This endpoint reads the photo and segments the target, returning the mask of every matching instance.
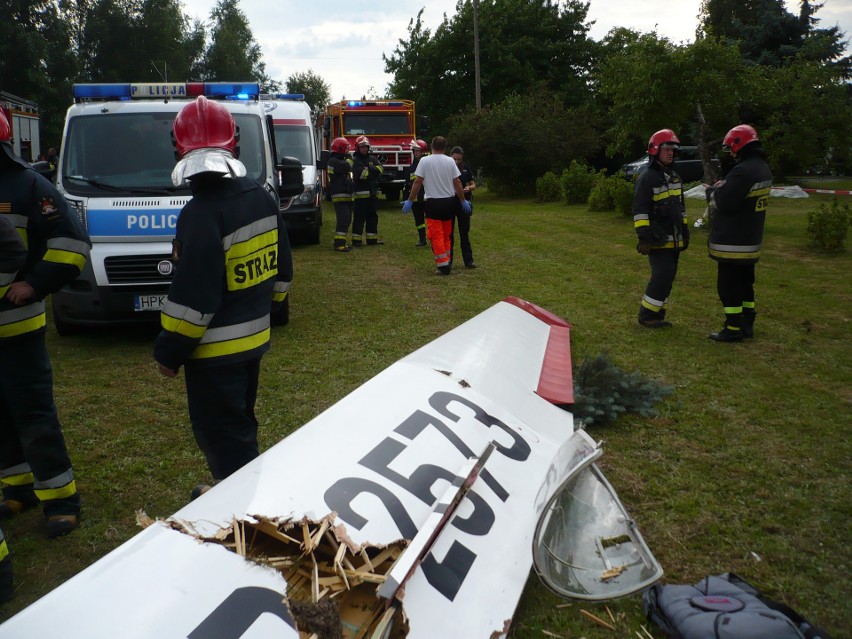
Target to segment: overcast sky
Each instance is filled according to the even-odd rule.
[[[423,22],[432,32],[440,23],[444,14],[455,15],[456,0],[361,0],[353,2],[326,0],[239,0],[239,5],[249,22],[255,39],[262,48],[267,75],[283,84],[291,74],[311,69],[330,84],[332,99],[358,98],[374,89],[381,96],[392,78],[384,72],[383,54],[390,56],[401,38],[407,37],[409,21],[424,7]],[[655,31],[675,42],[694,41],[700,0],[591,0],[588,19],[596,21],[590,35],[598,41],[614,26],[623,26],[646,32]],[[838,24],[848,37],[852,34],[852,0],[824,0],[825,6],[816,13],[822,27]],[[182,0],[186,13],[207,23],[214,0]],[[799,4],[797,0],[785,0],[789,11],[797,14]],[[392,96],[403,98],[416,98],[416,96]]]

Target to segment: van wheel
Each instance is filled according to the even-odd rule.
[[[55,330],[61,337],[65,337],[79,334],[82,330],[79,326],[66,322],[54,307],[52,310],[52,317]]]

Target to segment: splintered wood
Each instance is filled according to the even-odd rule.
[[[408,626],[401,608],[389,608],[386,601],[377,597],[376,590],[386,580],[392,566],[404,549],[406,542],[402,541],[383,547],[354,547],[352,542],[331,525],[331,517],[317,522],[308,520],[282,522],[259,518],[254,521],[235,520],[229,531],[213,540],[245,558],[274,568],[284,576],[288,585],[286,599],[302,639],[370,639],[392,627],[390,634],[380,636],[398,639],[407,636]],[[395,614],[391,624],[390,617]]]

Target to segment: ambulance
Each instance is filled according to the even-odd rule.
[[[261,94],[260,101],[265,111],[272,119],[272,127],[276,147],[279,155],[294,157],[301,161],[303,176],[303,190],[289,202],[283,201],[281,207],[282,216],[291,238],[297,236],[311,244],[319,244],[322,219],[320,176],[318,169],[318,154],[317,141],[313,126],[313,116],[303,94]]]
[[[246,167],[248,176],[261,183],[276,200],[302,193],[301,164],[296,175],[292,160],[282,163],[271,134],[271,123],[259,101],[258,83],[213,82],[153,83],[74,84],[74,103],[67,111],[55,184],[87,229],[93,243],[90,261],[80,277],[51,297],[54,325],[61,336],[87,326],[157,322],[174,272],[171,245],[179,213],[192,196],[188,187],[174,187],[170,176],[177,161],[170,133],[176,113],[201,94],[221,102],[233,114],[240,133],[240,160]]]

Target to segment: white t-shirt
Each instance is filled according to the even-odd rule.
[[[443,154],[433,154],[421,158],[415,170],[415,176],[423,178],[423,187],[425,191],[425,199],[456,197],[453,179],[460,176],[460,171],[451,157]]]

